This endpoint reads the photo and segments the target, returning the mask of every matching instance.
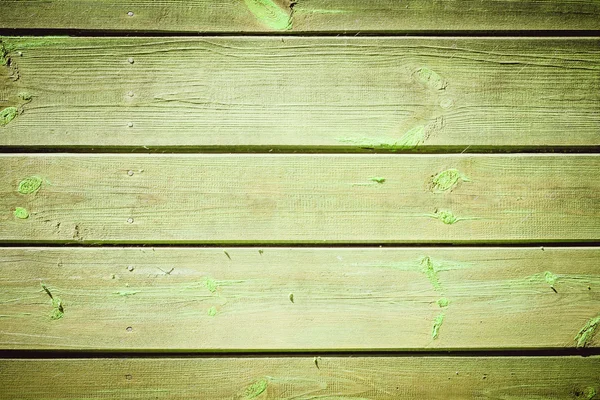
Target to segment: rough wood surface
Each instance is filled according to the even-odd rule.
[[[600,389],[598,374],[600,367],[600,357],[472,357],[363,357],[319,357],[316,366],[313,357],[288,358],[114,359],[67,359],[51,360],[7,359],[0,364],[0,397],[4,399],[112,399],[117,398],[140,399],[335,399],[339,400],[428,399],[570,399],[592,399]]]
[[[0,252],[0,305],[0,349],[132,350],[137,351],[305,351],[316,350],[531,349],[597,347],[600,343],[592,328],[584,341],[575,338],[587,323],[600,315],[600,248],[478,248],[470,249],[414,248],[408,249],[364,248],[3,248]],[[434,338],[434,326],[437,318],[443,319]],[[56,310],[59,301],[62,307],[58,316]]]
[[[157,148],[224,148],[269,150],[360,151],[371,148],[388,151],[462,151],[511,149],[600,146],[600,41],[596,38],[327,38],[276,37],[197,38],[3,38],[8,66],[0,67],[0,109],[15,107],[16,118],[0,128],[0,147],[125,148],[145,151]]]
[[[329,155],[124,155],[2,154],[0,158],[0,230],[1,242],[160,243],[406,243],[591,242],[600,240],[599,155]],[[38,181],[40,188],[27,195],[19,191],[20,183],[29,178]]]
[[[135,0],[124,3],[119,0],[83,1],[67,0],[2,0],[3,8],[0,14],[0,26],[5,28],[38,29],[71,29],[128,31],[225,32],[394,32],[421,31],[500,30],[530,31],[535,30],[600,30],[600,4],[593,0],[443,0],[439,1],[419,0],[396,1],[374,0],[183,0],[159,1]]]

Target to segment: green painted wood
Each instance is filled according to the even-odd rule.
[[[518,0],[483,1],[475,0],[445,0],[432,2],[425,0],[394,1],[374,0],[187,0],[156,1],[135,0],[124,3],[118,0],[83,1],[65,0],[3,0],[3,9],[0,15],[0,26],[6,28],[29,29],[67,29],[170,32],[360,32],[381,32],[486,30],[513,31],[550,30],[554,31],[571,30],[600,30],[600,5],[595,0]]]
[[[597,38],[392,38],[247,37],[177,38],[43,38],[3,38],[8,66],[0,67],[0,109],[14,110],[15,118],[0,128],[0,146],[16,148],[108,149],[146,151],[158,150],[311,151],[422,151],[549,150],[565,148],[594,150],[600,147],[600,44]]]
[[[0,388],[0,398],[14,400],[29,399],[109,399],[120,398],[143,399],[345,399],[475,399],[591,399],[600,390],[597,371],[600,367],[600,357],[339,357],[319,357],[316,366],[312,357],[294,357],[290,358],[219,358],[115,359],[3,360],[0,369],[0,377],[4,383]]]
[[[600,239],[600,182],[597,178],[600,162],[598,155],[292,155],[216,155],[2,154],[0,161],[0,242],[109,243],[408,243],[591,242]],[[21,181],[31,178],[38,183],[28,195],[20,192]]]
[[[0,248],[0,305],[0,349],[118,351],[238,351],[419,350],[554,349],[599,346],[600,336],[588,322],[600,317],[600,248],[367,248],[148,248],[45,248],[33,248]]]

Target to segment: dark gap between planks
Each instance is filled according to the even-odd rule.
[[[389,154],[408,155],[431,154],[574,154],[591,155],[600,153],[600,145],[566,146],[461,146],[424,146],[416,149],[394,151],[390,150],[369,148],[336,146],[231,146],[87,146],[10,146],[0,145],[0,153],[10,154],[21,153],[65,153],[88,154],[113,154],[117,153],[130,154]]]
[[[318,355],[322,357],[343,357],[347,358],[358,357],[471,357],[539,357],[562,356],[576,356],[587,357],[600,355],[600,348],[557,348],[553,349],[488,350],[484,349],[476,350],[413,350],[409,351],[391,350],[358,350],[336,351],[321,350],[283,351],[274,350],[270,351],[215,351],[204,350],[196,351],[186,349],[179,351],[168,351],[141,349],[137,351],[115,351],[107,350],[89,351],[67,350],[0,350],[0,359],[52,359],[61,358],[78,359],[89,358],[93,359],[144,358],[285,358],[289,357],[308,358]]]
[[[59,36],[63,35],[81,37],[181,37],[185,36],[192,37],[217,36],[227,37],[234,36],[270,37],[277,36],[333,37],[349,37],[353,36],[368,37],[386,36],[397,37],[424,37],[429,36],[452,37],[568,37],[593,37],[600,36],[600,30],[439,30],[402,30],[392,31],[380,30],[358,31],[354,30],[332,31],[284,31],[262,32],[228,31],[230,32],[194,31],[146,30],[147,31],[133,30],[72,29],[65,29],[55,28],[51,29],[37,28],[0,28],[0,36]]]

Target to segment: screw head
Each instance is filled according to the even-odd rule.
[[[133,64],[134,64],[134,59],[135,58],[131,57],[129,58],[128,59],[128,63]]]
[[[132,127],[134,126],[133,122],[128,122],[127,126],[131,128]]]
[[[131,11],[130,11],[126,14],[130,17],[134,16],[134,13]]]
[[[127,221],[128,223],[132,224],[134,222],[133,218],[128,218]]]
[[[134,269],[135,268],[131,265],[130,265],[127,267],[128,271],[132,272]]]
[[[131,170],[130,170],[126,173],[130,176],[133,176],[134,174],[135,173]]]

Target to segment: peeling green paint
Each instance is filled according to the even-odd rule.
[[[577,334],[574,339],[577,343],[577,347],[584,347],[588,345],[595,335],[596,331],[600,322],[600,314],[598,316],[589,320],[586,324]]]
[[[440,308],[444,308],[448,306],[449,304],[449,300],[447,298],[443,297],[443,298],[438,299],[436,303]]]
[[[597,394],[597,390],[593,387],[588,387],[583,391],[583,395],[586,400],[590,400],[594,398]]]
[[[18,94],[19,98],[23,100],[24,101],[31,101],[32,99],[32,95],[28,92],[22,92]]]
[[[213,317],[217,315],[217,311],[216,307],[212,306],[214,307],[209,308],[207,312],[207,313],[209,316]]]
[[[287,11],[281,8],[281,7],[271,0],[244,0],[247,7],[258,20],[264,25],[274,30],[290,30],[292,27],[292,23],[291,8]]]
[[[216,281],[210,278],[206,278],[204,281],[204,285],[211,293],[215,293],[219,287]]]
[[[51,320],[56,320],[60,319],[64,316],[64,312],[63,303],[61,299],[57,297],[53,297],[52,300],[52,305],[53,309],[50,315]]]
[[[415,71],[414,75],[417,81],[425,86],[435,90],[442,90],[446,88],[447,84],[444,78],[437,73],[431,69],[427,67],[421,67]]]
[[[429,214],[428,216],[439,220],[445,224],[449,224],[447,225],[453,224],[461,220],[461,218],[457,218],[451,211],[443,210],[439,210],[441,211],[438,211],[433,214]]]
[[[14,211],[14,216],[17,218],[21,219],[25,219],[29,218],[29,213],[25,208],[21,207],[16,207]]]
[[[445,317],[444,313],[440,313],[434,320],[434,323],[432,329],[432,337],[434,340],[438,338],[439,334],[439,331],[443,323]]]
[[[456,169],[449,169],[439,173],[432,178],[432,188],[434,192],[442,192],[450,190],[454,188],[461,180],[464,182],[469,182],[469,179],[458,170]]]
[[[0,111],[0,126],[5,126],[8,124],[18,116],[18,109],[15,107],[7,107]]]
[[[558,278],[557,276],[549,271],[545,271],[544,274],[544,278],[546,282],[553,290],[555,287],[556,282]]]
[[[22,194],[30,194],[35,192],[39,190],[43,182],[43,178],[36,176],[31,176],[24,179],[19,183],[18,188],[18,192]]]
[[[259,380],[251,384],[251,385],[247,387],[245,391],[245,395],[246,399],[253,399],[257,397],[261,394],[267,389],[268,383],[267,379],[263,378]]]
[[[9,57],[9,50],[3,41],[1,44],[0,42],[0,66],[6,66],[8,63],[10,58]]]
[[[50,298],[53,309],[50,314],[50,319],[55,320],[61,319],[64,315],[64,308],[62,300],[59,298],[54,296],[46,285],[42,282],[39,282],[42,288]]]
[[[435,265],[429,256],[427,256],[422,258],[420,262],[421,270],[427,277],[435,290],[441,290],[441,285],[439,281],[438,272]]]

